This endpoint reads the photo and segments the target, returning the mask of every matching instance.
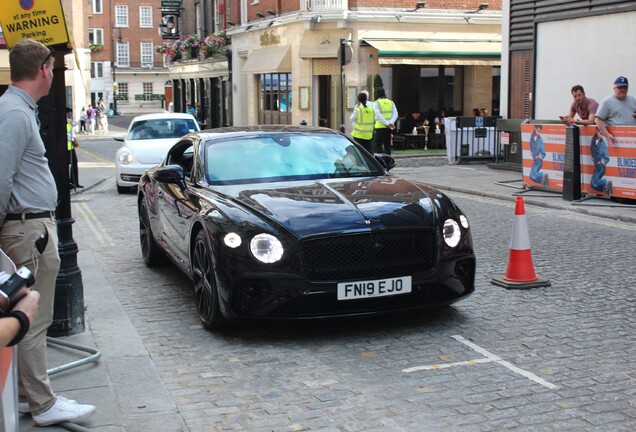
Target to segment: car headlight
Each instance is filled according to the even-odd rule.
[[[258,234],[251,239],[250,246],[250,251],[256,259],[264,263],[274,263],[278,261],[282,258],[284,250],[280,241],[275,237],[269,234]]]
[[[461,238],[461,234],[459,224],[455,220],[451,219],[447,219],[444,223],[443,230],[443,235],[445,243],[450,247],[455,247],[458,245]]]
[[[469,227],[469,223],[467,217],[464,215],[460,215],[460,222],[463,228],[468,229]]]
[[[225,245],[231,248],[236,248],[240,246],[242,242],[242,238],[236,233],[232,232],[229,233],[228,233],[223,237],[223,241]]]
[[[127,150],[124,150],[118,154],[118,159],[120,163],[125,165],[129,164],[133,161],[134,157],[133,153]]]

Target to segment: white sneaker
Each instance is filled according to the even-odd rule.
[[[33,415],[33,420],[37,426],[47,426],[68,421],[77,421],[85,419],[94,413],[96,409],[96,407],[92,405],[86,405],[78,404],[75,400],[70,400],[61,396],[57,396],[55,403],[50,409],[43,413],[38,415]]]

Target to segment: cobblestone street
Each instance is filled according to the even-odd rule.
[[[634,316],[636,273],[626,270],[636,258],[634,248],[619,246],[635,244],[636,228],[632,224],[536,207],[526,207],[536,272],[552,280],[552,287],[514,292],[490,285],[490,278],[505,272],[514,208],[510,202],[456,193],[452,194],[471,221],[478,262],[476,292],[469,298],[441,311],[400,316],[333,321],[244,323],[223,334],[208,333],[199,323],[189,280],[172,266],[154,270],[144,267],[139,250],[135,195],[117,195],[113,184],[105,184],[83,195],[79,204],[86,214],[75,223],[76,237],[80,251],[91,249],[145,346],[187,429],[169,429],[196,431],[505,431],[633,431],[636,427]],[[417,158],[408,163],[446,163],[444,158]]]

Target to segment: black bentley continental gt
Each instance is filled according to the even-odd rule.
[[[444,194],[426,185],[396,177],[388,172],[395,164],[394,159],[384,154],[372,155],[342,134],[326,128],[278,126],[255,126],[214,129],[188,134],[172,147],[161,165],[147,171],[140,180],[138,198],[141,248],[144,261],[150,267],[162,264],[168,258],[193,280],[195,299],[202,324],[210,330],[224,329],[235,319],[300,319],[375,314],[446,306],[465,297],[474,291],[475,260],[468,220],[459,208]]]

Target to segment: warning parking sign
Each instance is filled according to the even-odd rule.
[[[61,0],[3,0],[3,6],[0,10],[0,20],[8,48],[10,48],[23,39],[32,38],[48,46],[58,44],[65,44],[69,42],[69,38]]]

